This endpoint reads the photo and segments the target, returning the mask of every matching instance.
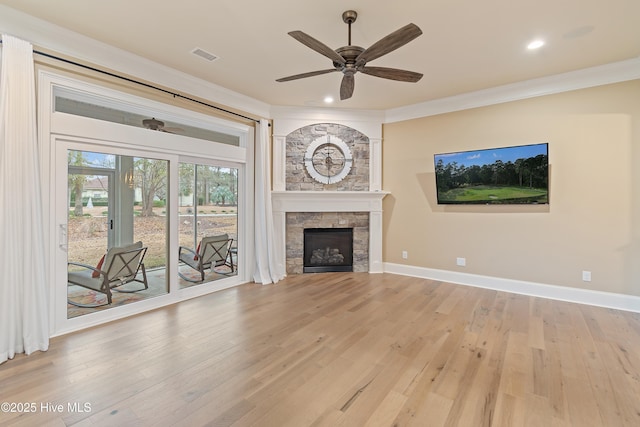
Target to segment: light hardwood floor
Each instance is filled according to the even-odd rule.
[[[52,340],[49,352],[17,357],[0,366],[0,402],[37,403],[36,414],[0,413],[0,425],[157,426],[439,426],[640,426],[640,314],[624,312],[387,274],[329,273],[291,276],[274,286],[249,284]],[[62,413],[42,412],[45,404],[63,405]],[[73,405],[86,409],[91,411],[73,412]]]

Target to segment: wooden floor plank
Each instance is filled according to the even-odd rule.
[[[291,276],[273,286],[247,284],[104,325],[52,339],[49,352],[18,356],[0,366],[0,402],[37,402],[36,414],[0,413],[0,426],[110,426],[115,425],[164,426],[334,426],[518,426],[522,425],[577,426],[640,426],[640,314],[587,306],[391,274],[325,273]],[[46,403],[64,405],[61,414],[39,410]],[[67,405],[90,403],[90,412],[71,411]]]

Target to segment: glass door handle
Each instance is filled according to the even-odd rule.
[[[66,252],[68,249],[68,241],[67,224],[59,224],[59,248],[64,251]]]

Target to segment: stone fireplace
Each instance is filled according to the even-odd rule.
[[[318,258],[330,257],[333,249],[345,257],[352,256],[351,268],[355,272],[382,272],[382,200],[388,193],[381,191],[381,126],[377,116],[361,116],[356,114],[353,121],[315,121],[311,118],[301,117],[281,119],[274,118],[273,151],[273,180],[272,203],[276,248],[282,255],[282,269],[288,274],[300,274],[305,272],[305,264],[309,264],[309,254],[305,255],[305,229],[326,229],[340,232],[352,228],[352,249],[327,246],[316,248]],[[348,175],[337,183],[325,183],[314,181],[305,168],[307,148],[315,141],[331,136],[343,140],[353,154],[352,168]],[[307,265],[306,272],[327,271],[326,266],[318,269]],[[300,114],[285,108],[280,112]],[[324,110],[319,114],[327,118]],[[344,112],[339,115],[344,118]]]
[[[289,274],[301,274],[304,269],[304,228],[353,228],[353,272],[382,272],[382,200],[387,192],[302,192],[284,191],[272,193],[273,204],[275,236],[281,250],[285,255],[285,271]]]
[[[359,272],[369,272],[369,212],[288,212],[285,217],[286,237],[286,272],[293,274],[305,273],[304,233],[306,229],[320,228],[334,230],[352,229],[353,241],[351,254],[352,262],[352,271]]]

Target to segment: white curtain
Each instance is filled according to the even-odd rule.
[[[33,50],[31,44],[11,36],[2,35],[2,61],[0,71],[0,363],[13,358],[17,352],[29,354],[36,351],[47,351],[49,344],[47,280],[44,244],[43,220],[36,125],[36,107]]]
[[[256,134],[255,155],[255,236],[256,266],[254,276],[254,282],[265,284],[276,283],[285,276],[281,255],[276,252],[274,238],[274,227],[271,198],[271,162],[269,138],[269,126],[267,121],[263,119],[259,124]]]

